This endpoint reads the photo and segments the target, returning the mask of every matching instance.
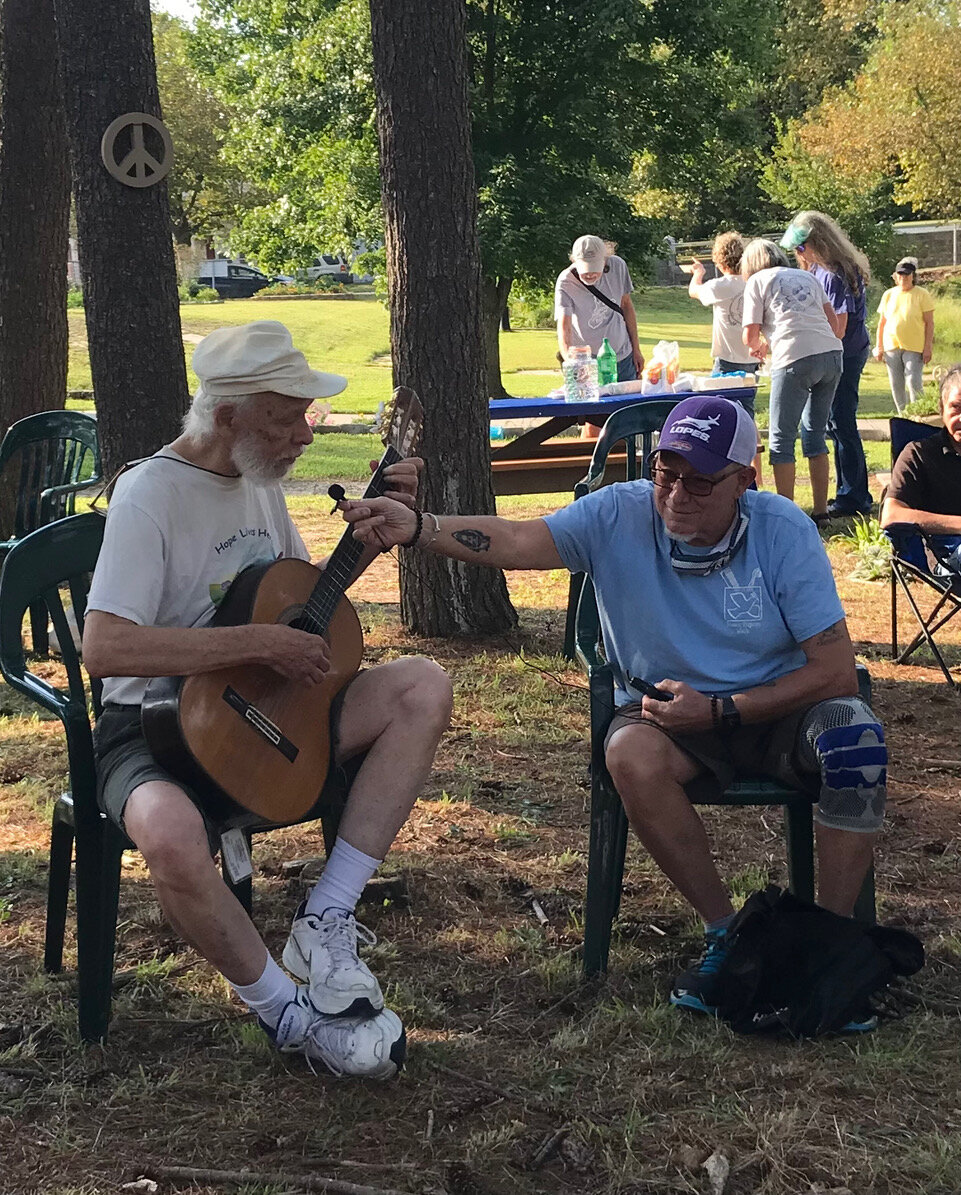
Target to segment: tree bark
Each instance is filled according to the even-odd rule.
[[[439,512],[494,513],[495,507],[491,475],[486,361],[477,224],[477,205],[467,98],[466,8],[464,0],[370,0],[386,243],[394,384],[413,387],[425,406],[422,454],[426,461],[423,494],[425,508]],[[502,572],[429,554],[405,552],[401,570],[401,612],[404,623],[415,632],[431,636],[501,631],[517,624]]]
[[[90,360],[105,468],[110,472],[126,461],[147,455],[177,435],[188,397],[170,216],[165,182],[141,188],[130,187],[110,176],[101,159],[100,144],[104,131],[116,117],[137,111],[161,118],[148,0],[128,0],[119,8],[102,0],[54,0],[62,59]],[[157,156],[159,148],[153,130],[145,128],[146,147]]]
[[[62,90],[58,63],[52,0],[0,0],[0,436],[16,420],[40,411],[64,408],[66,393],[68,335],[66,301],[69,206],[70,192]],[[0,531],[10,527],[19,477],[0,477]]]

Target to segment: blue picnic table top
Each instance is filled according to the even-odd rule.
[[[680,401],[685,398],[711,396],[724,397],[733,400],[754,396],[757,387],[749,386],[705,391],[643,396],[638,393],[616,395],[589,402],[569,402],[562,398],[543,397],[495,399],[489,401],[490,417],[492,422],[509,419],[533,418],[570,417],[572,422],[576,419],[594,416],[602,417],[591,422],[597,422],[623,407],[646,401],[671,400]]]

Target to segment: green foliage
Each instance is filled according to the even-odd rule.
[[[350,288],[333,277],[323,275],[312,281],[299,281],[292,283],[275,283],[258,292],[259,297],[307,295],[330,293],[341,294],[349,292]]]
[[[181,303],[219,303],[223,300],[215,289],[201,286],[194,280],[179,284],[178,292]]]
[[[193,33],[185,23],[163,12],[153,12],[152,19],[158,83],[165,119],[175,146],[174,163],[167,182],[170,211],[176,239],[186,245],[194,235],[212,236],[223,231],[236,207],[243,202],[244,182],[222,151],[232,116],[231,107],[200,75],[190,61],[190,50]]]
[[[539,329],[553,329],[555,325],[554,316],[553,290],[527,283],[520,283],[512,288],[510,300],[510,314],[512,328]]]
[[[75,308],[82,308],[84,304],[82,288],[80,286],[70,285],[67,290],[66,303],[68,309]]]
[[[868,581],[887,580],[890,576],[891,544],[876,518],[859,515],[854,521],[851,532],[832,537],[832,542],[842,545],[855,553],[858,562],[851,574],[852,579]]]
[[[807,209],[821,210],[833,216],[852,240],[868,257],[876,274],[886,276],[895,253],[893,232],[890,223],[894,213],[890,182],[877,171],[869,179],[855,181],[840,174],[830,161],[811,152],[804,144],[797,123],[777,127],[777,139],[768,159],[761,161],[760,185],[775,207],[776,215],[786,223],[799,211]]]

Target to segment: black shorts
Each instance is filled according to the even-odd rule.
[[[797,735],[809,709],[804,708],[775,721],[740,726],[732,734],[722,735],[712,730],[687,735],[670,732],[645,718],[645,724],[665,735],[703,768],[703,772],[683,787],[691,801],[711,802],[728,788],[738,773],[758,775],[811,793],[815,800],[820,790],[820,772],[800,771],[797,766]],[[640,719],[641,703],[631,703],[618,708],[605,737],[605,752],[614,733],[626,725],[636,724]]]
[[[237,814],[226,817],[212,815],[203,793],[182,782],[158,764],[151,752],[143,733],[140,706],[107,703],[93,730],[94,751],[97,769],[97,800],[102,812],[124,832],[124,809],[131,793],[142,784],[157,780],[171,783],[185,793],[203,817],[212,854],[220,850],[220,835],[227,828],[269,825],[259,815],[237,808]],[[359,756],[343,765],[332,763],[320,799],[308,817],[318,817],[327,812],[334,812],[343,807],[343,797],[363,757]],[[337,726],[347,686],[335,697],[330,710],[330,739],[332,760],[338,747]]]

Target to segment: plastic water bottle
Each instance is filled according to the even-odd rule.
[[[566,402],[588,402],[599,401],[598,370],[597,361],[592,357],[589,346],[573,346],[567,359],[562,366]]]
[[[598,377],[599,385],[603,386],[617,381],[617,357],[606,336],[597,357]]]

